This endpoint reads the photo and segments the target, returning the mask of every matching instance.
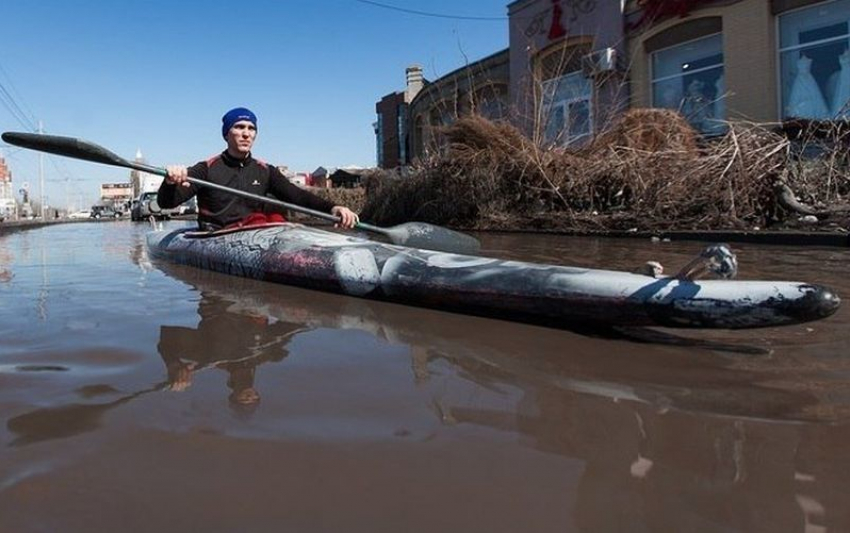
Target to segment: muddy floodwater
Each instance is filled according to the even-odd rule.
[[[742,279],[802,280],[832,286],[844,299],[844,306],[830,319],[802,325],[746,331],[623,330],[615,332],[561,330],[374,302],[263,283],[152,262],[142,246],[148,224],[119,222],[65,224],[0,235],[0,531],[4,532],[573,532],[850,532],[850,249],[735,245]],[[673,272],[697,255],[703,243],[507,235],[482,235],[485,255],[571,265],[625,269],[656,259]]]

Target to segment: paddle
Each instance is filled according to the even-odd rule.
[[[4,132],[2,136],[3,141],[11,145],[88,161],[138,170],[161,176],[168,176],[165,169],[127,160],[96,144],[77,138],[17,132]],[[384,235],[394,244],[410,247],[465,254],[475,254],[480,248],[479,242],[471,236],[442,227],[426,223],[410,222],[387,228],[380,227],[360,222],[354,228]],[[340,217],[260,195],[189,177],[189,181],[198,186],[212,188],[246,198],[266,203],[334,222],[340,222]]]

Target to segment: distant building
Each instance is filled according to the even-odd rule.
[[[328,179],[329,179],[334,188],[355,188],[361,186],[363,176],[367,173],[369,169],[350,167],[348,168],[340,168],[331,173]]]
[[[320,188],[328,188],[332,185],[329,179],[330,172],[324,167],[321,166],[316,169],[310,174],[311,178],[311,185],[309,186]]]
[[[305,187],[310,186],[312,181],[310,173],[304,172],[296,172],[289,178],[290,182],[301,187]]]
[[[100,185],[100,200],[105,204],[111,205],[119,209],[122,209],[129,205],[130,201],[134,198],[133,193],[133,187],[132,183],[105,183]]]
[[[381,168],[396,168],[410,163],[411,159],[408,126],[408,107],[427,83],[422,74],[422,68],[416,64],[406,68],[406,90],[392,93],[385,96],[376,104],[377,120],[373,125],[376,137],[377,166]]]
[[[12,219],[16,218],[17,212],[17,203],[14,196],[14,192],[12,184],[12,175],[6,164],[4,159],[0,156],[0,219]]]
[[[138,198],[142,193],[149,192],[156,192],[159,188],[164,178],[160,176],[137,170],[131,170],[130,175],[130,180],[132,188],[132,198]],[[136,154],[134,162],[138,163],[145,164],[146,162],[142,155],[140,148]]]

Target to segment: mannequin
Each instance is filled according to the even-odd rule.
[[[832,111],[831,116],[836,119],[850,119],[850,50],[845,50],[839,57],[840,70],[837,73],[837,81],[832,100]]]
[[[817,119],[829,119],[830,113],[820,88],[811,73],[811,58],[801,54],[797,62],[797,73],[792,85],[786,109],[786,117]]]

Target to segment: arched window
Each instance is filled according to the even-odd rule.
[[[582,72],[582,59],[591,51],[591,43],[585,40],[563,44],[542,52],[536,61],[535,78],[539,80],[538,95],[538,115],[535,121],[537,129],[545,144],[566,145],[591,135],[593,131],[593,82]]]
[[[504,84],[492,83],[476,88],[472,97],[472,106],[477,114],[492,121],[502,120],[508,118],[508,87]]]
[[[648,40],[645,45],[651,57],[652,87],[652,106],[680,111],[694,128],[704,134],[720,133],[725,130],[725,85],[722,31],[722,20],[718,17],[708,17],[684,23],[664,31]]]

